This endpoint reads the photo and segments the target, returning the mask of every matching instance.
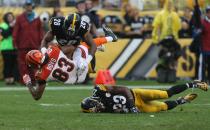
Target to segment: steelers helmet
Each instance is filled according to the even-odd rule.
[[[92,113],[101,112],[104,108],[103,104],[100,102],[98,98],[92,97],[88,97],[82,100],[84,101],[81,102],[81,106],[82,112],[88,113]]]
[[[29,67],[38,67],[43,63],[45,59],[45,55],[42,54],[41,51],[37,50],[33,50],[29,51],[26,55],[26,59],[25,57],[26,63]]]
[[[67,16],[66,17],[64,22],[64,26],[63,27],[66,32],[67,36],[72,37],[74,37],[77,33],[78,29],[79,31],[81,21],[81,17],[78,15],[80,14],[74,13],[72,14],[71,14]]]

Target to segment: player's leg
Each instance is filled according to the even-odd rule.
[[[145,104],[141,106],[143,107],[139,110],[142,112],[147,112],[145,113],[153,112],[157,112],[164,111],[168,110],[168,107],[166,103],[158,101],[148,101],[144,103]]]
[[[140,89],[136,88],[138,89],[132,89],[132,90],[135,94],[140,96],[142,99],[142,100],[147,101],[158,99],[166,99],[168,98],[168,94],[167,91],[163,90],[159,90],[147,89]]]
[[[151,102],[151,100],[158,99],[163,99],[168,98],[168,95],[166,91],[157,90],[141,89],[132,89],[132,92],[135,98],[135,104],[138,109],[142,112],[157,112],[163,110],[167,110],[167,104],[166,104],[163,102],[157,102],[159,103],[154,102],[154,104],[153,101]],[[153,104],[152,104],[150,103],[153,103]]]
[[[208,89],[208,85],[204,82],[200,82],[202,81],[195,80],[195,81],[188,83],[179,85],[173,86],[167,90],[166,90],[168,94],[169,97],[174,96],[172,95],[178,94],[184,91],[189,88],[198,88],[202,90],[207,91]]]
[[[198,81],[194,81],[189,83],[178,85],[172,86],[172,87],[166,90],[161,90],[145,89],[133,89],[137,94],[141,95],[142,99],[146,101],[160,99],[165,99],[170,97],[176,94],[178,94],[184,91],[189,88],[198,88],[203,90],[206,91],[208,90],[208,85],[204,82]]]
[[[179,97],[178,99],[174,100],[167,101],[163,102],[167,105],[167,110],[170,110],[178,106],[179,105],[180,105],[191,102],[193,100],[197,97],[197,94],[192,94],[194,93],[190,94],[189,94],[183,97]]]
[[[141,106],[143,107],[139,110],[142,110],[142,112],[158,112],[163,111],[170,110],[180,105],[191,102],[193,100],[197,97],[197,94],[189,94],[183,97],[179,97],[178,99],[169,101],[162,102],[160,101],[147,101],[143,103],[145,104]]]
[[[86,60],[88,55],[88,49],[85,47],[81,45],[79,45],[75,50],[73,53],[73,56],[72,57],[74,62],[76,63],[77,67],[77,76],[83,75],[87,76],[88,64]],[[84,78],[81,79],[85,79],[85,77],[83,76]],[[79,81],[82,82],[82,80]]]
[[[102,45],[105,44],[110,41],[109,37],[102,37],[93,39],[94,40],[94,44],[95,42],[97,47]],[[95,73],[95,65],[96,67],[95,63],[95,59],[96,61],[95,57],[96,56],[94,56],[88,67],[89,69],[89,73]],[[89,48],[89,46],[84,42],[81,43],[82,46],[87,48],[88,50]]]
[[[95,38],[93,39],[97,47],[98,47],[109,42],[116,42],[118,40],[117,36],[113,33],[111,29],[105,26],[103,26],[103,30],[105,34],[106,37],[101,37]],[[89,46],[84,42],[80,43],[89,49]]]
[[[107,37],[102,37],[94,38],[93,40],[95,43],[97,47],[107,43],[110,42],[114,41],[113,40],[113,38],[109,36]],[[80,44],[88,48],[89,50],[89,45],[88,47],[87,43],[83,42]]]

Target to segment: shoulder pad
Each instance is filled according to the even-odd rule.
[[[103,96],[104,92],[105,94],[107,90],[106,87],[107,86],[101,85],[96,85],[93,90],[93,96],[95,97],[99,97]]]

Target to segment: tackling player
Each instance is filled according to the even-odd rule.
[[[36,100],[40,99],[44,91],[46,85],[46,81],[51,80],[55,80],[70,84],[80,83],[84,81],[88,71],[88,61],[87,63],[88,50],[89,46],[84,42],[82,42],[77,48],[74,52],[72,57],[71,59],[66,56],[61,49],[59,45],[55,44],[50,45],[44,53],[38,50],[32,50],[27,53],[26,58],[26,62],[29,66],[30,74],[26,74],[23,76],[23,80],[26,85],[31,93],[34,99]],[[99,46],[106,43],[110,41],[110,37],[102,37],[100,38],[95,38],[94,41],[95,42],[97,46]],[[107,28],[106,32],[110,34],[114,33],[109,29]],[[82,58],[78,58],[80,59],[79,61],[77,57],[79,52]],[[33,73],[35,70],[35,78]],[[37,85],[36,87],[35,83],[36,81]],[[34,83],[32,82],[35,81]]]
[[[72,47],[78,48],[76,47],[81,44],[79,43],[82,41],[84,41],[89,47],[89,54],[87,58],[89,64],[95,54],[96,50],[96,44],[95,44],[91,34],[89,32],[89,24],[81,19],[81,17],[76,13],[72,13],[74,14],[71,14],[66,17],[55,17],[51,18],[50,23],[49,21],[51,30],[47,32],[43,39],[41,44],[41,48],[46,47],[47,47],[49,42],[51,42],[55,36],[58,43],[61,47],[62,51],[67,55],[72,52]],[[118,39],[114,39],[112,40],[116,40]]]
[[[179,105],[184,104],[193,100],[197,97],[197,94],[189,94],[184,97],[181,97],[176,100],[166,101],[165,102],[157,101],[159,99],[167,99],[171,97],[176,94],[180,93],[189,88],[198,88],[203,90],[206,91],[208,90],[208,85],[204,82],[196,81],[188,83],[179,85],[177,85],[172,87],[167,90],[160,90],[144,89],[136,88],[130,89],[126,87],[116,86],[114,86],[96,85],[93,91],[93,95],[90,97],[85,98],[81,103],[81,108],[83,112],[87,112],[88,113],[92,112],[99,113],[97,112],[119,113],[124,113],[153,112],[157,112],[170,110],[174,108]]]

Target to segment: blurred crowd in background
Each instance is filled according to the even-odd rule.
[[[86,21],[91,24],[90,30],[93,37],[97,37],[101,36],[101,28],[102,24],[106,24],[121,38],[152,38],[154,43],[158,44],[163,40],[170,38],[176,42],[178,38],[196,38],[200,31],[204,33],[205,37],[201,36],[200,38],[206,41],[210,36],[210,32],[204,28],[195,26],[196,20],[193,11],[195,11],[193,7],[194,0],[152,0],[33,0],[0,0],[0,6],[4,7],[7,6],[18,6],[24,8],[23,13],[16,16],[11,12],[5,13],[2,17],[2,22],[0,26],[1,39],[0,48],[4,63],[3,75],[6,84],[14,84],[16,80],[21,82],[21,77],[24,73],[25,66],[24,57],[29,50],[35,49],[39,49],[43,36],[49,29],[48,22],[51,17],[64,16],[61,8],[70,6],[76,8],[76,12]],[[208,0],[199,0],[201,18],[204,19],[201,23],[206,25],[204,26],[210,26],[210,9],[208,4],[210,4]],[[205,53],[204,57],[206,65],[202,67],[204,70],[201,75],[205,77],[200,78],[201,80],[210,79],[209,75],[205,76],[205,70],[204,68],[207,67],[210,75],[210,61],[206,60],[206,59],[210,53],[210,45],[204,45],[203,44],[199,44]],[[104,9],[121,12],[121,16],[110,14],[102,17],[98,12],[102,8]],[[51,15],[48,11],[37,14],[34,9],[40,6],[49,7],[53,7],[53,12]],[[168,68],[176,69],[174,61],[177,61],[179,54],[176,53],[173,63],[173,65]],[[202,51],[196,49],[195,53],[198,60]],[[144,13],[149,10],[159,10],[158,13]],[[194,78],[198,78],[199,74],[199,67],[198,67]],[[172,51],[179,52],[179,47]],[[161,53],[160,57],[164,57],[166,55]],[[205,19],[209,21],[205,24]],[[210,44],[208,41],[205,44]],[[196,34],[194,30],[198,31]],[[19,67],[16,66],[17,63]]]

